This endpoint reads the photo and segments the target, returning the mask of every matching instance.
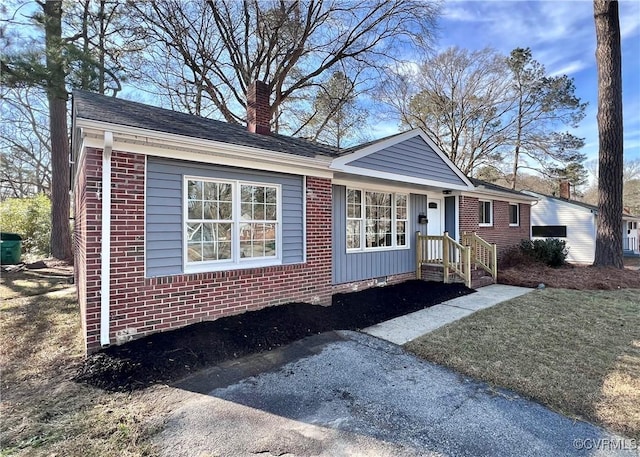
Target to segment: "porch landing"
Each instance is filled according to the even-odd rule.
[[[401,345],[432,331],[442,326],[460,319],[479,310],[487,308],[527,293],[534,289],[498,284],[494,284],[479,289],[474,293],[453,299],[425,309],[380,323],[362,330],[365,333]]]

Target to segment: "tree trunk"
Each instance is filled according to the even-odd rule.
[[[597,40],[596,57],[598,72],[598,112],[597,116],[599,135],[599,175],[598,184],[599,192],[595,259],[594,266],[611,266],[623,269],[622,240],[622,219],[623,171],[623,128],[622,105],[621,51],[618,1],[594,0],[594,14]]]
[[[59,259],[71,259],[72,255],[71,237],[69,220],[70,210],[69,185],[70,181],[69,154],[69,145],[67,123],[67,94],[65,86],[65,73],[62,49],[63,44],[61,23],[62,13],[62,1],[46,1],[43,5],[45,20],[46,63],[50,77],[47,88],[47,96],[49,105],[51,145],[52,181],[51,195],[52,209],[51,255]]]

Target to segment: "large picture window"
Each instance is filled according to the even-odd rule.
[[[202,266],[219,264],[227,268],[235,263],[240,267],[249,262],[271,264],[280,257],[279,235],[280,231],[280,188],[276,185],[272,185],[197,178],[186,178],[185,210],[186,262],[187,266]]]
[[[348,251],[400,248],[408,247],[407,231],[408,211],[408,194],[359,190],[361,189],[347,189],[347,220],[346,235],[347,247]]]

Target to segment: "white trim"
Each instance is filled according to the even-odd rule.
[[[146,223],[147,209],[147,182],[148,178],[147,155],[144,158],[144,188],[143,192],[144,200],[143,228],[143,244],[144,242],[143,251],[143,272],[145,279],[147,276],[147,227]]]
[[[364,188],[372,190],[376,190],[394,192],[405,193],[424,194],[427,192],[437,192],[442,190],[442,187],[434,188],[435,187],[426,188],[423,186],[411,185],[407,183],[398,182],[390,183],[387,181],[383,182],[370,180],[363,180],[351,179],[342,177],[338,178],[332,178],[332,185],[339,185],[359,189]]]
[[[470,187],[458,184],[453,184],[437,181],[409,176],[357,167],[348,165],[346,165],[339,168],[331,167],[332,170],[339,171],[356,175],[382,179],[407,183],[434,187],[442,189],[461,190],[463,191],[470,190]]]
[[[111,226],[111,157],[113,142],[113,133],[105,130],[102,157],[102,208],[101,215],[102,219],[101,238],[101,282],[100,331],[100,342],[102,347],[110,345],[110,261],[111,249],[110,244]]]
[[[302,208],[303,214],[303,263],[307,263],[307,177],[305,174],[303,177],[303,210]]]
[[[428,185],[434,185],[449,189],[467,190],[473,188],[473,184],[469,180],[437,146],[422,129],[414,129],[401,134],[396,135],[358,150],[352,153],[341,156],[333,160],[330,165],[330,169],[348,172],[367,176],[378,177],[377,173],[381,173],[385,175],[385,179],[392,179],[405,181]],[[431,148],[436,154],[462,181],[464,185],[456,184],[452,184],[390,173],[379,172],[349,165],[349,163],[389,147],[393,145],[398,144],[416,136],[420,136]]]
[[[508,202],[509,208],[509,226],[512,227],[519,227],[520,225],[520,204],[516,202]],[[517,210],[517,222],[515,223],[511,223],[511,214],[510,207],[512,206],[516,206]]]
[[[482,199],[478,199],[478,203],[488,202],[490,205],[490,222],[488,223],[481,223],[479,220],[478,225],[480,227],[492,227],[494,223],[494,207],[493,200]]]
[[[351,190],[357,190],[361,192],[361,202],[360,247],[358,248],[348,248],[347,243],[347,235],[346,231],[349,219],[348,214],[348,195],[349,187],[345,187],[345,231],[343,235],[345,239],[345,252],[348,254],[385,251],[393,251],[406,250],[411,248],[410,214],[411,204],[411,196],[410,192],[402,191],[383,190],[373,188],[351,187]],[[391,208],[391,233],[392,245],[379,247],[366,247],[366,200],[365,196],[366,192],[390,193],[392,195]],[[397,220],[396,199],[397,193],[406,196],[406,201],[407,217],[401,221],[406,221],[405,230],[405,245],[401,246],[397,246],[397,229],[396,224]],[[356,220],[352,217],[351,220]]]
[[[455,195],[455,228],[455,240],[459,240],[460,238],[460,197],[459,195]]]
[[[183,270],[185,274],[244,269],[282,265],[282,233],[283,229],[282,212],[283,201],[282,186],[276,183],[258,182],[187,175],[183,175],[183,207],[182,222],[183,244]],[[192,262],[188,260],[187,213],[188,187],[187,180],[227,183],[232,186],[232,217],[229,223],[232,227],[231,254],[231,259]],[[277,218],[275,222],[276,228],[276,256],[254,257],[244,259],[240,257],[240,226],[243,221],[240,219],[241,211],[241,185],[245,185],[276,188],[277,205],[276,203]]]
[[[331,178],[333,173],[329,170],[330,157],[317,156],[313,157],[306,157],[277,151],[185,136],[120,125],[115,125],[105,122],[82,119],[77,119],[77,126],[87,129],[86,144],[92,143],[91,138],[99,138],[100,132],[108,128],[112,129],[114,133],[114,149],[129,152],[152,155],[183,160],[189,160],[208,163],[229,164],[241,167],[264,170]],[[93,135],[89,135],[89,129],[92,130]]]
[[[477,198],[480,200],[486,200],[491,199],[511,202],[526,203],[537,202],[539,198],[523,194],[519,196],[509,192],[503,192],[495,190],[487,190],[476,187],[475,191],[468,191],[462,192],[462,196]]]

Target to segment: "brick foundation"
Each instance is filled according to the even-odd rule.
[[[378,278],[354,282],[340,284],[332,286],[332,294],[354,292],[367,289],[372,287],[396,284],[412,279],[416,279],[415,271],[410,273],[408,273],[386,276],[383,281],[378,279]]]
[[[329,304],[331,296],[331,231],[326,229],[331,225],[331,180],[310,177],[306,179],[307,210],[307,262],[300,264],[154,278],[145,278],[144,271],[145,197],[145,159],[143,155],[112,151],[112,185],[110,343],[120,343],[152,333],[176,328],[203,321],[294,301]],[[79,297],[85,329],[87,353],[100,348],[100,220],[101,208],[100,193],[101,160],[102,150],[87,149],[85,174],[76,183],[76,258]]]

